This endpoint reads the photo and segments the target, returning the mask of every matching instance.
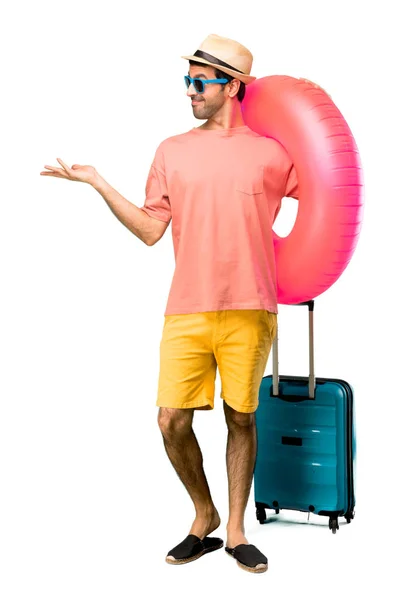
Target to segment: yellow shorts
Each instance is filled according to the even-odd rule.
[[[221,381],[221,398],[236,411],[248,413],[255,411],[258,405],[258,393],[275,335],[277,324],[277,315],[261,309],[241,309],[171,315],[166,315],[160,347],[160,370],[158,388],[157,406],[175,408],[214,409],[214,401],[216,369],[218,365]]]

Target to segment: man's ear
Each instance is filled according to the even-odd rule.
[[[241,84],[240,80],[236,79],[234,79],[230,82],[229,83],[230,87],[230,91],[232,91],[235,93],[231,94],[230,92],[230,96],[233,97],[237,94],[237,93]],[[237,83],[238,84],[236,88],[235,83]],[[233,84],[234,82],[234,86]]]

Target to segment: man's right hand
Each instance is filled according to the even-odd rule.
[[[61,159],[57,158],[57,161],[61,164],[63,168],[53,167],[45,164],[45,168],[50,170],[41,172],[40,175],[45,175],[62,178],[70,180],[88,183],[93,186],[95,186],[98,180],[99,176],[94,166],[73,164],[71,168],[66,165]]]
[[[97,190],[107,203],[110,209],[121,222],[135,235],[148,246],[150,246],[157,242],[163,234],[168,224],[151,217],[138,207],[126,199],[107,182],[103,178],[93,166],[73,164],[71,168],[66,165],[61,159],[57,158],[62,168],[45,165],[45,168],[50,170],[41,172],[40,174],[88,183]]]

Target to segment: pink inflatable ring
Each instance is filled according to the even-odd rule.
[[[354,138],[343,116],[327,94],[311,84],[289,76],[274,75],[258,79],[247,86],[247,92],[242,104],[243,117],[246,124],[257,133],[274,138],[282,144],[295,165],[299,186],[299,205],[295,224],[289,235],[283,238],[273,232],[273,241],[276,258],[278,303],[294,304],[313,299],[328,289],[339,277],[348,265],[356,246],[361,227],[363,208],[363,180],[359,154]]]

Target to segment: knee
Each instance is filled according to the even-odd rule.
[[[158,424],[163,437],[167,439],[175,439],[183,436],[190,432],[192,423],[192,411],[185,409],[172,409],[160,407],[158,415]]]
[[[233,409],[225,403],[224,407],[227,425],[229,429],[253,429],[255,426],[255,413],[242,413],[237,411]]]

